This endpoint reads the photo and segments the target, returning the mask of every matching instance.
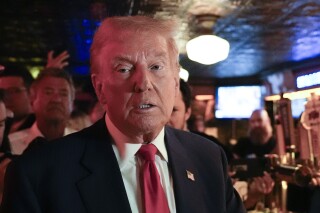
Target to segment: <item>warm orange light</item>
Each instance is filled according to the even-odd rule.
[[[284,93],[283,97],[292,100],[296,99],[307,98],[311,97],[311,93],[315,93],[316,95],[320,95],[320,88],[313,88],[315,89],[311,89],[300,91],[292,92],[288,93]],[[276,101],[280,99],[280,95],[271,95],[273,96],[269,96],[265,97],[265,100],[268,101]]]
[[[214,98],[213,95],[197,95],[196,94],[195,99],[199,101],[212,100]]]

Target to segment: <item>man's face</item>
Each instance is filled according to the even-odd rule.
[[[249,134],[252,142],[257,145],[266,143],[270,137],[271,136],[269,132],[268,131],[268,125],[270,125],[269,120],[267,116],[259,112],[258,113],[254,113],[251,117],[249,121]]]
[[[25,88],[23,80],[21,77],[9,76],[7,77],[1,77],[0,80],[0,88],[5,90],[5,93],[4,102],[7,108],[14,112],[14,117],[18,119],[27,116],[31,111],[30,99],[29,94],[26,87]]]
[[[175,101],[174,107],[171,115],[170,120],[168,124],[169,125],[177,129],[186,130],[187,130],[186,123],[186,122],[189,118],[191,114],[191,109],[186,109],[181,92],[178,92],[180,93],[176,96]]]
[[[38,119],[54,122],[59,122],[68,120],[72,110],[73,100],[71,89],[68,83],[65,79],[54,77],[44,77],[38,84],[35,89],[31,91],[32,93],[32,105],[38,121]]]
[[[116,39],[105,46],[101,51],[100,57],[101,65],[99,73],[92,75],[93,84],[100,101],[104,107],[108,116],[114,125],[124,134],[130,136],[137,137],[148,134],[158,133],[168,121],[171,115],[174,103],[175,96],[179,90],[178,71],[172,65],[165,39],[156,34],[152,35],[143,33],[140,34],[128,33],[124,41]]]

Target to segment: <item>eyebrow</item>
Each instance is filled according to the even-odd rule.
[[[131,63],[133,63],[132,57],[128,55],[119,55],[121,56],[117,56],[112,60],[113,62],[118,61],[123,61]],[[159,52],[155,54],[152,56],[155,58],[163,58],[165,59],[167,55],[165,52]]]
[[[64,91],[68,91],[68,89],[66,88],[59,88],[57,89],[53,87],[44,87],[44,90],[51,90]]]

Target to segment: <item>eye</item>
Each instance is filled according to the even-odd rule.
[[[178,111],[178,109],[174,107],[173,109],[173,113],[174,112]]]
[[[116,70],[121,73],[125,73],[130,72],[130,69],[126,68],[123,68]]]
[[[59,93],[61,97],[68,97],[68,92],[66,91],[60,91],[60,93]]]
[[[49,95],[53,94],[53,90],[51,89],[45,89],[44,93],[47,95]]]
[[[156,64],[157,65],[153,65],[149,68],[152,70],[160,70],[164,67],[163,66]]]
[[[115,70],[120,73],[127,73],[133,70],[135,68],[133,66],[129,65],[117,65]]]

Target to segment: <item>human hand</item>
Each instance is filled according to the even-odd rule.
[[[245,207],[248,209],[253,207],[259,203],[259,202],[263,196],[272,192],[274,185],[275,184],[269,173],[265,172],[264,171],[264,176],[260,177],[253,178],[253,180],[249,185],[248,190],[248,194],[247,198],[244,203]]]
[[[254,196],[259,196],[271,193],[273,189],[275,183],[270,174],[266,172],[264,172],[264,176],[260,177],[255,177],[251,183],[249,187],[249,194],[256,195]]]
[[[61,69],[68,65],[69,63],[66,61],[70,56],[68,52],[69,51],[64,51],[61,53],[56,57],[55,58],[53,57],[54,51],[52,51],[52,50],[48,52],[47,57],[47,63],[46,68],[51,67],[59,68]]]
[[[2,65],[0,65],[0,71],[4,70],[6,68]]]
[[[311,180],[310,185],[314,187],[318,186],[319,188],[320,184],[320,171],[318,171],[318,173],[317,171]]]

